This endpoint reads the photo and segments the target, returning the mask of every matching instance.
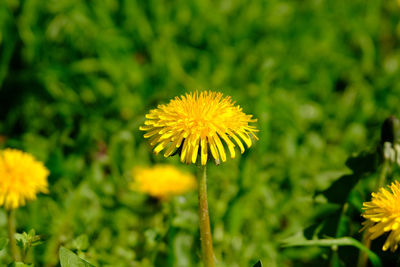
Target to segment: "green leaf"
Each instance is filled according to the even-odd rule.
[[[86,235],[80,235],[72,241],[72,247],[75,249],[83,251],[87,250],[89,246],[88,236]]]
[[[59,253],[60,263],[62,267],[93,267],[95,266],[82,259],[75,254],[71,251],[63,247],[60,247]]]
[[[4,248],[7,244],[8,243],[8,239],[6,238],[0,238],[0,252],[3,248],[4,250]]]
[[[376,151],[365,151],[355,156],[352,156],[347,159],[345,163],[347,167],[351,169],[355,175],[362,176],[376,171],[378,160]]]
[[[30,233],[23,232],[22,234],[18,233],[15,233],[14,235],[16,239],[17,245],[21,248],[25,250],[29,250],[31,247],[36,246],[42,244],[41,238],[38,234],[37,236],[34,229],[32,229],[28,232]]]
[[[252,266],[254,267],[262,267],[262,263],[260,259],[255,265]]]
[[[321,192],[317,192],[317,194],[321,193],[327,198],[328,202],[332,203],[343,204],[348,200],[349,195],[359,180],[363,178],[370,173],[376,171],[377,154],[374,152],[370,153],[364,152],[356,156],[348,158],[346,162],[346,166],[350,168],[354,172],[351,174],[343,175],[333,183],[330,187],[325,190]]]
[[[283,247],[304,246],[325,246],[329,247],[334,246],[352,246],[357,248],[367,254],[373,266],[377,267],[382,266],[382,264],[378,256],[358,241],[350,237],[342,237],[344,238],[330,239],[324,239],[308,240],[296,238],[291,239],[286,241]]]

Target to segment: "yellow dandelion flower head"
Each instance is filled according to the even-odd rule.
[[[160,164],[153,167],[138,167],[134,168],[132,172],[133,176],[133,180],[130,186],[133,190],[139,191],[150,195],[156,198],[162,199],[166,199],[171,196],[180,195],[189,191],[197,187],[196,181],[193,175],[182,172],[174,166],[168,165],[164,165]]]
[[[188,164],[196,162],[200,154],[201,164],[206,165],[210,153],[217,163],[221,160],[226,162],[226,154],[223,142],[230,152],[231,158],[235,158],[235,146],[238,145],[243,154],[245,150],[243,142],[249,147],[252,145],[253,139],[258,139],[254,133],[258,131],[255,126],[250,126],[249,123],[258,121],[256,119],[252,119],[252,115],[246,115],[240,106],[236,106],[229,96],[223,97],[222,93],[208,91],[191,93],[177,97],[165,105],[160,105],[155,109],[151,110],[146,116],[145,125],[139,129],[148,132],[143,136],[150,139],[150,145],[154,147],[154,152],[157,154],[165,148],[164,156],[167,157],[180,151],[180,161]]]
[[[40,192],[44,193],[48,193],[48,184],[47,179],[49,172],[47,168],[40,162],[35,159],[32,155],[15,149],[5,149],[0,152],[0,206],[4,205],[6,209],[14,209],[24,205],[27,200],[32,200],[36,198],[36,194]]]
[[[362,216],[367,220],[363,222],[364,227],[361,230],[367,229],[367,237],[372,240],[386,233],[390,232],[382,249],[385,251],[390,248],[392,252],[398,248],[398,244],[400,241],[400,183],[396,181],[389,186],[390,191],[381,187],[378,193],[372,193],[372,201],[363,203],[363,212]]]

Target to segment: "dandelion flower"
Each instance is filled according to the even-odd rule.
[[[139,167],[134,168],[132,173],[133,175],[133,181],[131,184],[131,189],[139,191],[150,195],[156,198],[163,199],[176,195],[180,195],[189,191],[196,188],[196,181],[193,175],[187,174],[182,172],[178,169],[173,166],[169,165],[157,165],[151,168]]]
[[[367,229],[367,237],[372,240],[388,232],[389,234],[382,248],[385,251],[390,248],[392,252],[398,248],[398,244],[400,241],[400,183],[396,181],[389,186],[390,191],[384,188],[381,188],[378,193],[372,193],[372,201],[363,203],[363,212],[362,216],[367,220],[363,222],[364,227],[361,230]]]
[[[4,205],[6,209],[14,209],[24,205],[27,200],[33,200],[39,192],[48,193],[48,184],[47,179],[49,172],[43,164],[35,159],[32,155],[26,153],[15,149],[6,149],[0,152],[0,206]]]
[[[223,97],[222,93],[207,91],[191,93],[177,97],[165,105],[160,105],[155,109],[151,110],[146,116],[145,125],[139,129],[148,132],[143,136],[150,139],[150,145],[153,147],[156,154],[165,149],[164,156],[167,157],[180,151],[180,161],[187,164],[196,163],[198,156],[201,160],[201,165],[206,165],[210,153],[217,163],[221,160],[226,162],[226,157],[225,146],[229,151],[232,159],[235,157],[235,145],[239,146],[241,153],[245,153],[244,142],[248,148],[252,145],[253,139],[258,139],[254,133],[258,131],[255,126],[250,126],[249,122],[256,122],[256,119],[252,119],[252,115],[246,115],[240,106],[235,106],[230,97]]]

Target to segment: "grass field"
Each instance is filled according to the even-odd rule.
[[[400,4],[394,0],[359,0],[253,1],[231,0],[156,1],[114,0],[92,1],[66,0],[2,0],[0,4],[0,149],[11,147],[28,152],[44,163],[50,172],[48,194],[40,194],[37,199],[16,210],[17,233],[34,230],[43,242],[31,248],[24,262],[42,266],[59,266],[59,248],[64,247],[96,266],[201,266],[196,190],[162,202],[130,188],[133,167],[169,163],[186,172],[196,173],[196,166],[181,164],[178,158],[152,154],[150,147],[139,128],[149,110],[187,92],[213,90],[230,96],[245,112],[257,118],[258,140],[245,153],[218,166],[208,163],[208,196],[214,248],[218,266],[252,266],[260,259],[264,266],[356,266],[359,250],[351,245],[308,245],[295,235],[306,229],[304,237],[321,239],[350,237],[361,242],[362,203],[370,200],[383,167],[380,152],[381,126],[388,115],[400,116]],[[381,248],[385,238],[372,241],[371,249],[384,265],[396,263],[398,253],[383,252]],[[0,208],[0,238],[7,237],[6,209]],[[0,266],[13,262],[8,248],[0,250]],[[398,166],[394,163],[388,172],[386,184],[398,178]],[[375,156],[370,165],[367,156],[345,162],[349,157],[362,152]],[[350,184],[334,183],[345,174],[354,178]]]

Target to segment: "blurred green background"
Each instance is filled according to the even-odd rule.
[[[281,241],[307,226],[313,211],[313,193],[328,187],[336,178],[347,171],[344,163],[348,155],[375,146],[379,140],[379,131],[382,121],[391,114],[399,115],[400,75],[400,5],[394,0],[345,0],[263,1],[227,0],[159,1],[111,0],[91,1],[67,0],[0,0],[0,148],[15,147],[31,153],[44,162],[51,172],[49,195],[40,195],[38,200],[17,211],[19,233],[33,228],[43,237],[44,243],[34,248],[28,259],[38,266],[58,266],[58,247],[65,245],[96,266],[199,266],[199,236],[197,226],[197,197],[195,191],[165,203],[157,203],[145,196],[128,189],[132,167],[167,162],[194,171],[193,166],[183,166],[176,157],[168,159],[152,155],[146,140],[138,129],[150,109],[188,91],[211,89],[231,96],[248,113],[258,118],[259,141],[242,156],[218,166],[209,165],[209,201],[215,251],[220,266],[251,266],[260,258],[266,266],[317,266],[326,260],[324,250],[318,248],[298,249],[281,249]],[[0,235],[6,236],[5,211],[0,209]],[[0,254],[1,265],[11,261],[4,249]]]

